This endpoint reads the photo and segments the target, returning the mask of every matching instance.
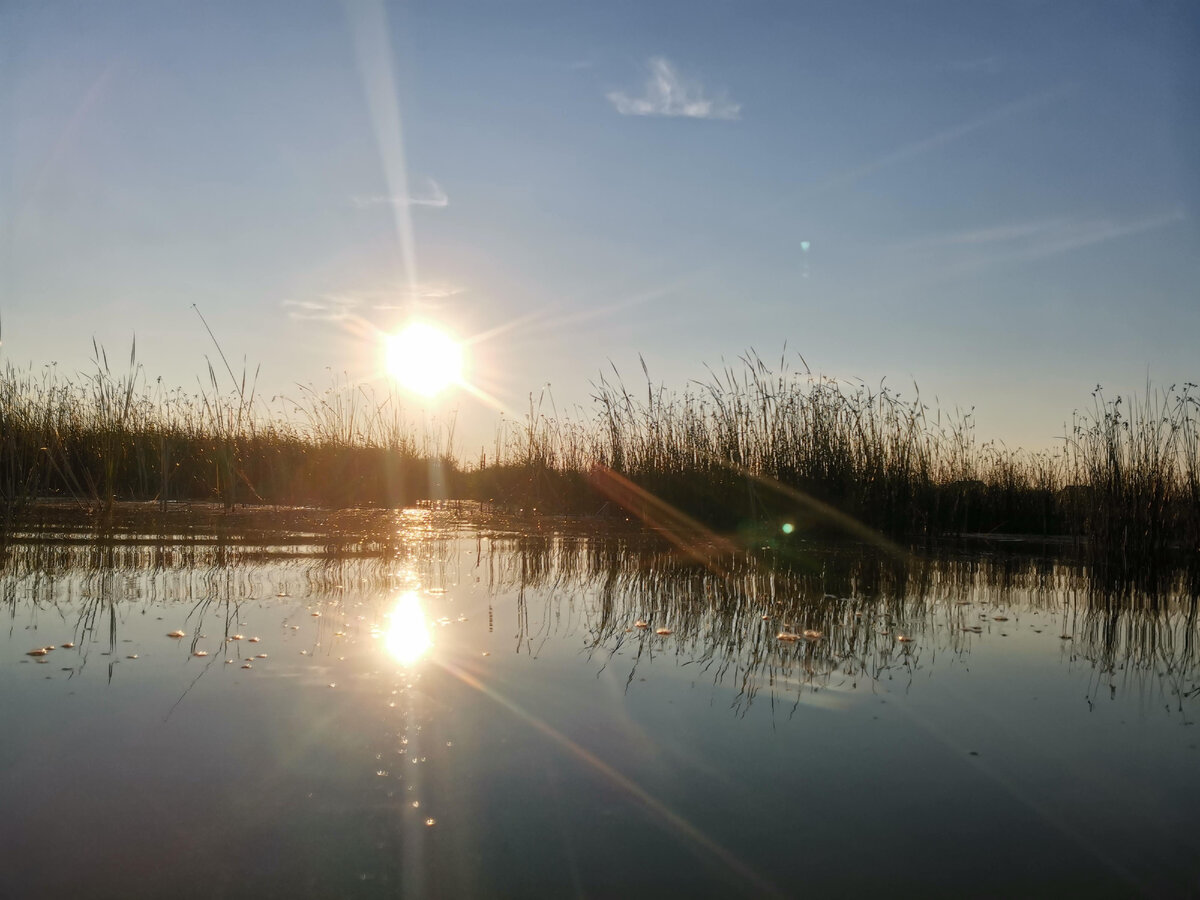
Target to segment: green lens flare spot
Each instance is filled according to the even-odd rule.
[[[793,533],[796,527],[791,523],[784,523],[782,526],[782,533],[789,535]]]

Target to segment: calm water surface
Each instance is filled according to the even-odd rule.
[[[849,547],[683,561],[645,538],[529,531],[414,512],[386,516],[369,539],[294,531],[270,540],[227,543],[196,532],[176,538],[34,532],[8,546],[0,573],[3,732],[0,741],[0,897],[783,896],[1192,896],[1200,893],[1200,756],[1197,604],[1183,579],[1162,578],[1153,590],[1097,584],[1078,566],[1028,558],[893,559]]]

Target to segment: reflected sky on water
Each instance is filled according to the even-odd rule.
[[[6,721],[0,752],[0,896],[522,896],[854,894],[876,891],[907,896],[1185,895],[1200,886],[1195,809],[1200,809],[1196,600],[1186,577],[1169,572],[1150,585],[1103,583],[1072,563],[1032,555],[893,560],[844,546],[726,557],[699,566],[639,536],[530,532],[415,514],[390,518],[386,529],[329,542],[298,528],[272,542],[81,533],[67,543],[36,535],[7,548],[0,580],[6,627],[0,646]]]

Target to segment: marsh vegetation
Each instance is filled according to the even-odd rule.
[[[209,369],[209,387],[188,393],[147,380],[131,352],[128,368],[116,373],[97,347],[94,373],[71,380],[49,366],[37,373],[6,366],[0,379],[0,508],[7,524],[34,499],[63,498],[104,513],[117,501],[218,501],[227,509],[243,504],[400,507],[424,499],[468,499],[541,514],[632,516],[661,527],[663,516],[727,534],[824,534],[876,532],[917,542],[968,532],[1075,536],[1112,559],[1132,564],[1171,550],[1200,548],[1200,405],[1194,384],[1147,390],[1141,398],[1107,398],[1097,387],[1087,408],[1074,412],[1066,434],[1050,450],[1026,451],[976,439],[973,413],[932,409],[920,394],[829,379],[765,364],[756,355],[679,394],[651,384],[634,393],[616,376],[596,382],[593,410],[560,417],[547,397],[532,399],[523,420],[501,422],[493,446],[472,463],[455,453],[454,421],[415,423],[398,395],[348,383],[301,388],[296,398],[260,398],[250,377]]]

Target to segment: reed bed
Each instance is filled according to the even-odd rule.
[[[1107,400],[1097,389],[1090,409],[1075,413],[1071,429],[1054,450],[1033,452],[975,439],[973,411],[947,413],[927,405],[915,385],[910,393],[789,371],[785,360],[773,369],[753,354],[681,394],[648,384],[644,394],[630,392],[617,374],[599,381],[592,415],[565,420],[533,403],[526,421],[512,425],[498,441],[492,468],[468,473],[467,482],[506,503],[559,512],[606,511],[614,498],[605,473],[617,473],[648,495],[713,528],[748,532],[756,538],[786,525],[791,533],[861,532],[861,526],[918,541],[952,535],[990,533],[1076,536],[1128,566],[1172,549],[1200,550],[1200,412],[1194,384],[1147,392],[1141,401]],[[630,511],[644,519],[653,513],[636,507]]]
[[[416,427],[397,396],[341,381],[322,391],[308,386],[291,398],[257,396],[254,379],[236,375],[225,360],[194,393],[169,389],[145,377],[132,351],[127,369],[115,373],[102,349],[96,348],[94,374],[63,379],[53,367],[26,373],[7,366],[0,375],[0,514],[5,532],[34,498],[65,497],[104,512],[118,500],[189,500],[330,507],[410,505],[420,499],[473,499],[524,512],[626,516],[662,529],[709,529],[755,541],[778,539],[782,529],[799,536],[879,533],[915,542],[969,533],[1074,535],[1126,567],[1174,550],[1200,551],[1200,399],[1192,383],[1109,400],[1098,389],[1054,450],[1031,452],[976,440],[972,411],[943,411],[926,403],[920,392],[832,379],[789,369],[786,359],[773,368],[753,354],[678,393],[652,383],[633,393],[616,372],[596,382],[593,407],[560,415],[548,394],[533,398],[524,417],[502,421],[493,448],[471,464],[454,455],[454,420]]]
[[[132,353],[128,371],[114,374],[103,351],[97,351],[95,374],[82,380],[63,379],[52,366],[38,373],[18,371],[8,364],[0,375],[0,513],[5,532],[33,499],[66,497],[97,511],[110,512],[116,500],[148,501],[191,500],[220,501],[227,510],[239,502],[338,507],[378,504],[400,507],[437,494],[449,460],[452,432],[427,427],[419,438],[395,395],[378,396],[365,388],[337,382],[324,391],[304,387],[297,398],[258,398],[244,377],[223,391],[211,367],[209,388],[190,393],[146,380]]]

